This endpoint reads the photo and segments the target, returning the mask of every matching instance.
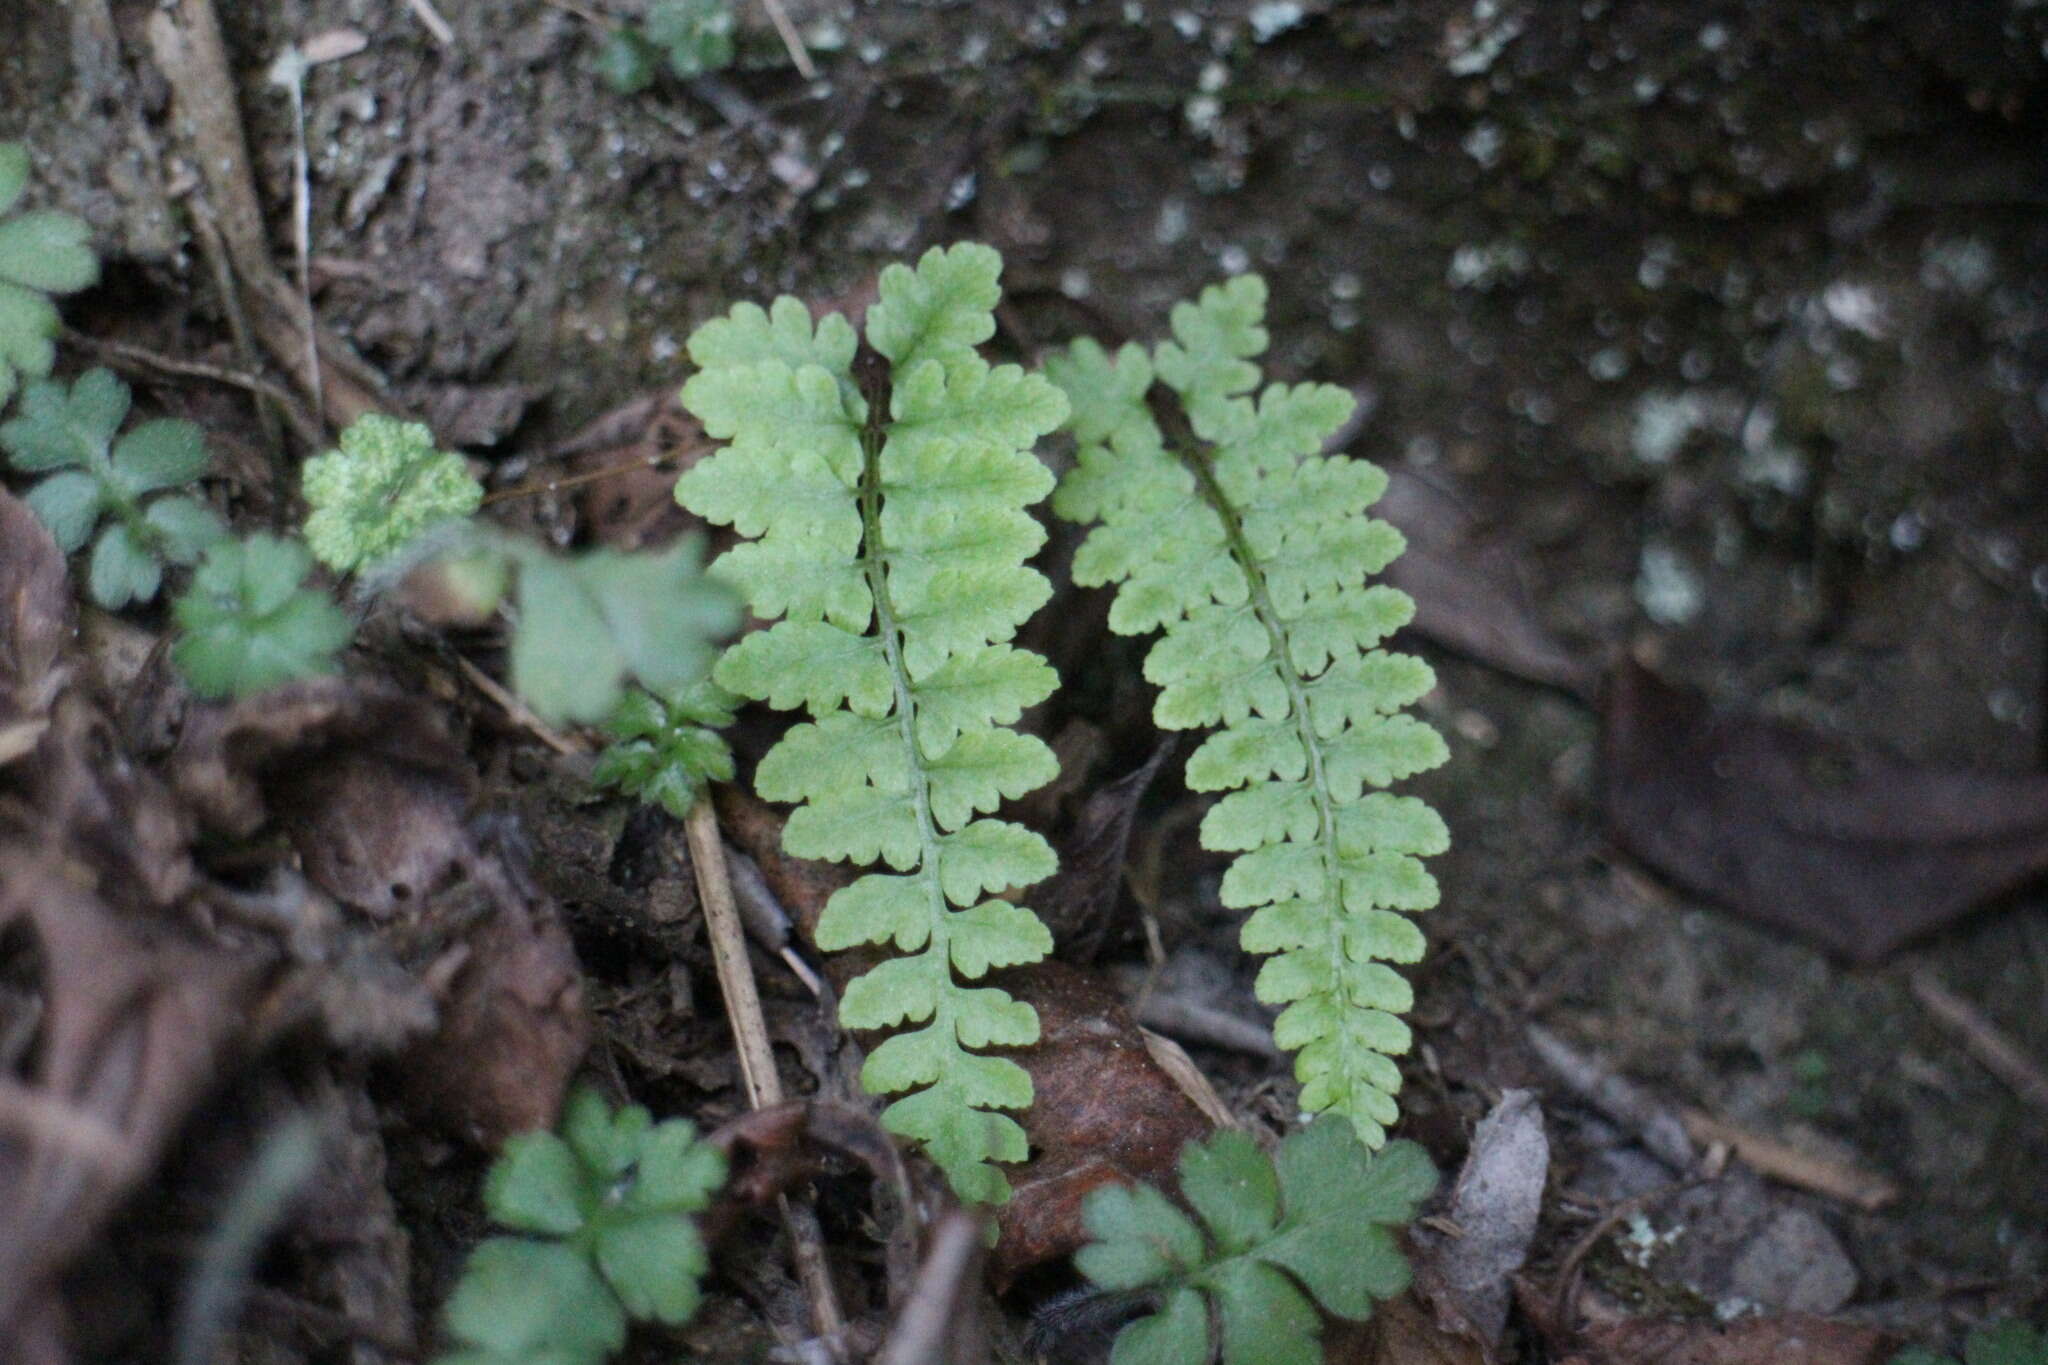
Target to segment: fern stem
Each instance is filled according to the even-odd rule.
[[[1343,892],[1337,838],[1335,803],[1326,777],[1324,749],[1310,713],[1305,682],[1292,662],[1284,624],[1272,603],[1263,569],[1243,533],[1240,517],[1215,476],[1210,452],[1190,441],[1184,459],[1196,478],[1198,489],[1221,520],[1229,548],[1246,577],[1251,605],[1267,633],[1277,672],[1286,687],[1297,732],[1307,756],[1312,793],[1317,811],[1324,866],[1325,890],[1333,910],[1328,919],[1328,960],[1332,965],[1332,982],[1342,997],[1346,1023],[1365,1005],[1353,998],[1348,973],[1336,968],[1347,959],[1343,938]]]
[[[887,548],[881,525],[880,449],[885,437],[877,427],[878,415],[887,410],[886,399],[878,395],[870,399],[870,419],[861,436],[863,461],[859,499],[863,528],[861,563],[873,600],[877,631],[890,674],[899,731],[903,741],[920,846],[919,873],[924,880],[932,927],[927,951],[935,954],[938,972],[950,976],[950,952],[947,940],[947,907],[939,875],[940,844],[930,800],[930,781],[917,735],[916,703],[904,656],[902,633],[888,589],[886,572]],[[933,1026],[950,1027],[949,992],[937,991]]]

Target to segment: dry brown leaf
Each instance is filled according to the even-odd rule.
[[[1390,468],[1388,489],[1374,511],[1403,531],[1408,548],[1387,570],[1386,581],[1408,593],[1418,607],[1412,629],[1449,649],[1516,676],[1556,686],[1590,699],[1597,685],[1597,667],[1564,648],[1543,625],[1526,590],[1520,563],[1511,550],[1489,539],[1475,517],[1452,491],[1411,469]]]
[[[1785,1316],[1719,1324],[1693,1321],[1631,1320],[1589,1329],[1581,1349],[1589,1365],[1880,1365],[1888,1356],[1886,1335],[1876,1329],[1807,1316]]]
[[[1603,806],[1615,840],[1673,880],[1761,924],[1791,933],[1850,961],[1870,963],[2048,870],[2048,775],[1944,770],[1909,764],[1787,723],[1713,709],[1704,698],[1629,661],[1613,677],[1603,719]]]
[[[1405,1294],[1377,1306],[1371,1319],[1363,1323],[1334,1322],[1325,1330],[1323,1355],[1326,1365],[1488,1365],[1488,1357],[1476,1338],[1443,1328],[1413,1294]]]
[[[1535,1230],[1549,1169],[1549,1149],[1542,1111],[1530,1090],[1509,1090],[1476,1128],[1470,1150],[1442,1215],[1460,1231],[1454,1236],[1418,1232],[1418,1281],[1427,1286],[1440,1314],[1448,1310],[1453,1319],[1469,1325],[1490,1356],[1505,1327],[1511,1294],[1511,1279],[1523,1264]]]

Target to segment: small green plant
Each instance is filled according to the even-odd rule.
[[[735,55],[733,10],[725,0],[658,0],[649,7],[641,27],[625,26],[612,31],[598,55],[598,74],[619,94],[637,94],[653,83],[658,63],[664,56],[671,71],[685,81],[732,65]]]
[[[1389,965],[1419,960],[1425,940],[1407,914],[1436,904],[1438,888],[1420,860],[1448,846],[1444,822],[1423,802],[1377,789],[1443,762],[1448,753],[1436,732],[1403,711],[1434,685],[1424,662],[1376,646],[1412,617],[1413,603],[1393,587],[1365,584],[1404,548],[1399,532],[1365,513],[1386,487],[1385,474],[1365,461],[1319,454],[1354,406],[1350,394],[1329,384],[1270,385],[1252,399],[1260,374],[1251,359],[1266,349],[1263,281],[1244,275],[1172,310],[1173,339],[1151,351],[1127,344],[1113,360],[1090,339],[1047,361],[1047,374],[1069,397],[1078,458],[1052,502],[1060,516],[1095,526],[1075,555],[1073,576],[1082,585],[1118,585],[1108,623],[1121,634],[1164,633],[1145,659],[1145,676],[1160,688],[1153,715],[1168,730],[1220,726],[1187,761],[1190,788],[1226,792],[1202,821],[1203,846],[1239,854],[1221,884],[1225,905],[1255,910],[1241,932],[1246,951],[1272,955],[1255,982],[1260,1000],[1286,1006],[1274,1025],[1277,1042],[1296,1053],[1303,1109],[1342,1113],[1370,1146],[1384,1142],[1401,1079],[1393,1058],[1410,1049],[1411,987]]]
[[[510,1140],[484,1182],[484,1203],[493,1220],[522,1236],[490,1238],[476,1248],[444,1308],[443,1323],[460,1348],[440,1358],[439,1365],[593,1365],[623,1346],[628,1319],[680,1325],[696,1312],[709,1259],[694,1219],[725,1181],[726,1159],[682,1119],[655,1123],[646,1109],[631,1105],[614,1112],[593,1092],[581,1091],[568,1102],[560,1136],[543,1130]]]
[[[303,586],[312,561],[302,544],[258,533],[245,540],[222,540],[210,548],[187,590],[172,605],[182,633],[172,649],[172,660],[194,691],[206,697],[243,696],[293,680],[334,671],[334,656],[351,638],[353,625],[324,592]]]
[[[1178,1165],[1180,1193],[1200,1223],[1150,1185],[1104,1187],[1087,1196],[1082,1217],[1094,1241],[1076,1254],[1076,1265],[1096,1286],[1109,1291],[1149,1291],[1159,1296],[1159,1310],[1124,1327],[1113,1346],[1112,1365],[1190,1365],[1217,1358],[1219,1345],[1225,1365],[1313,1365],[1323,1358],[1317,1343],[1321,1324],[1310,1298],[1335,1316],[1362,1321],[1375,1304],[1406,1289],[1410,1271],[1392,1231],[1409,1222],[1436,1183],[1436,1172],[1419,1146],[1403,1141],[1369,1154],[1347,1122],[1326,1115],[1284,1140],[1270,1159],[1243,1133],[1226,1130],[1184,1149]]]
[[[483,491],[458,454],[436,450],[430,428],[373,413],[360,417],[340,434],[339,448],[305,461],[301,474],[303,495],[310,509],[303,528],[308,548],[320,562],[342,573],[354,572],[396,552],[438,523],[471,517],[480,506]]]
[[[637,688],[629,690],[605,726],[614,741],[600,754],[591,776],[594,783],[615,788],[646,803],[658,804],[679,820],[685,817],[708,781],[730,781],[734,774],[733,754],[718,730],[731,724],[738,701],[707,678],[667,700]]]
[[[630,554],[602,549],[567,557],[475,522],[483,491],[456,454],[437,450],[428,427],[368,413],[342,432],[338,448],[306,462],[302,484],[310,510],[304,530],[313,554],[334,569],[376,576],[417,561],[423,549],[458,570],[486,615],[508,591],[516,599],[509,661],[512,686],[544,719],[595,723],[612,714],[632,679],[661,696],[677,696],[703,679],[715,651],[712,642],[738,628],[738,611],[730,591],[701,575],[702,544],[690,537],[662,550]]]
[[[1045,661],[1006,642],[1050,594],[1048,581],[1025,565],[1045,534],[1025,509],[1047,495],[1052,478],[1031,449],[1066,413],[1058,390],[1013,365],[990,366],[975,349],[993,333],[1001,260],[989,247],[965,243],[883,271],[862,339],[843,315],[815,324],[801,302],[784,296],[768,311],[747,303],[698,329],[688,344],[698,371],[682,389],[683,402],[725,446],[682,476],[675,494],[684,506],[747,537],[713,565],[772,626],[743,638],[720,659],[713,676],[731,693],[809,712],[758,765],[756,787],[764,798],[795,803],[783,842],[793,856],[886,864],[833,895],[815,930],[821,950],[888,944],[898,953],[849,984],[839,1014],[850,1029],[898,1030],[868,1056],[861,1078],[870,1094],[901,1094],[881,1116],[889,1130],[922,1143],[965,1201],[1001,1202],[1010,1191],[996,1164],[1026,1156],[1024,1131],[1002,1111],[1030,1104],[1031,1079],[1015,1061],[986,1051],[1036,1042],[1037,1014],[999,988],[964,984],[1050,952],[1050,934],[1032,910],[987,893],[1034,884],[1055,871],[1054,853],[1037,833],[980,815],[1051,780],[1057,765],[1046,745],[1009,727],[1056,682]]]
[[[130,407],[129,389],[109,371],[95,368],[69,386],[47,379],[31,383],[23,392],[17,416],[0,425],[0,445],[18,471],[47,474],[24,498],[67,555],[83,547],[103,518],[110,518],[93,545],[87,579],[93,599],[109,610],[152,599],[159,589],[164,563],[191,564],[227,531],[208,505],[191,496],[164,492],[194,482],[210,464],[199,427],[187,420],[151,420],[119,434]]]
[[[54,211],[12,212],[26,189],[30,163],[26,148],[18,142],[0,143],[0,408],[12,397],[22,377],[47,377],[54,362],[54,341],[61,323],[49,296],[75,292],[93,285],[99,277],[99,262],[90,247],[88,225],[73,215]]]
[[[1973,1330],[1966,1339],[1962,1365],[2048,1365],[2048,1333],[2015,1320],[2008,1320]],[[1911,1348],[1894,1356],[1889,1365],[1958,1365],[1954,1358],[1938,1354],[1925,1348]]]
[[[732,592],[702,573],[702,542],[687,536],[664,550],[629,553],[599,549],[571,557],[551,555],[528,542],[499,537],[517,568],[518,615],[511,644],[510,671],[514,688],[544,717],[594,723],[611,716],[631,679],[662,696],[675,696],[704,677],[717,651],[713,641],[730,635],[741,623]]]

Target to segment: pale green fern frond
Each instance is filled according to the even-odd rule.
[[[713,675],[732,693],[810,712],[758,765],[756,788],[767,799],[795,802],[784,845],[795,856],[885,864],[834,895],[815,931],[823,950],[886,943],[897,953],[849,985],[840,1012],[849,1028],[898,1030],[868,1057],[862,1083],[873,1094],[901,1094],[882,1115],[890,1130],[922,1142],[964,1200],[1000,1203],[1010,1191],[996,1164],[1026,1156],[1024,1131],[1004,1112],[1029,1105],[1032,1084],[1020,1065],[985,1049],[1030,1045],[1039,1035],[1034,1010],[995,987],[966,985],[993,969],[1040,960],[1051,950],[1050,933],[1030,910],[991,895],[1040,881],[1055,870],[1054,853],[1039,835],[987,815],[1052,778],[1057,766],[1043,742],[1007,728],[1056,683],[1045,661],[1006,642],[1050,594],[1046,579],[1025,565],[1044,535],[1027,511],[1053,483],[1031,447],[1067,415],[1059,390],[1013,365],[991,367],[974,348],[992,334],[1001,258],[991,248],[965,243],[886,270],[865,325],[866,355],[851,325],[836,314],[815,325],[796,300],[741,306],[695,333],[683,402],[725,446],[682,477],[676,495],[684,507],[749,537],[713,565],[771,625],[732,646]]]
[[[1420,860],[1447,847],[1444,824],[1423,802],[1380,790],[1446,759],[1441,737],[1404,710],[1434,685],[1427,665],[1379,646],[1413,614],[1405,594],[1367,581],[1401,552],[1400,533],[1367,513],[1386,487],[1385,475],[1367,462],[1318,453],[1351,412],[1352,397],[1332,385],[1270,385],[1253,397],[1265,343],[1263,281],[1244,275],[1173,309],[1173,337],[1150,353],[1128,344],[1113,358],[1087,339],[1047,362],[1046,373],[1069,397],[1078,460],[1052,501],[1060,516],[1095,525],[1074,558],[1074,579],[1085,586],[1117,585],[1109,624],[1126,635],[1162,630],[1144,669],[1159,690],[1154,719],[1168,729],[1219,727],[1188,760],[1187,780],[1195,790],[1225,792],[1201,825],[1205,847],[1239,854],[1221,885],[1224,904],[1253,911],[1241,934],[1245,949],[1270,956],[1256,983],[1261,1000],[1284,1005],[1275,1039],[1295,1053],[1304,1109],[1340,1113],[1375,1147],[1395,1117],[1400,1074],[1392,1058],[1409,1050],[1410,987],[1388,964],[1418,961],[1424,939],[1406,915],[1435,905],[1438,888]],[[1155,379],[1171,393],[1152,404]]]

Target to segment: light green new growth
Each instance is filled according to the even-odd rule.
[[[20,142],[0,143],[0,407],[10,400],[21,377],[47,377],[54,361],[54,341],[61,323],[49,295],[74,293],[97,282],[99,262],[89,246],[89,227],[75,216],[57,211],[11,212],[25,191],[30,164],[26,149]]]
[[[312,562],[301,544],[258,533],[243,541],[223,540],[211,547],[187,590],[172,606],[182,633],[172,649],[172,660],[195,692],[206,697],[243,696],[298,679],[334,671],[334,656],[352,637],[352,622],[323,592],[302,586]]]
[[[1437,1179],[1423,1149],[1405,1140],[1371,1155],[1342,1120],[1327,1115],[1284,1140],[1271,1160],[1244,1133],[1226,1130],[1185,1148],[1178,1164],[1180,1191],[1200,1225],[1152,1186],[1105,1186],[1087,1196],[1083,1221],[1095,1240],[1076,1254],[1076,1267],[1096,1285],[1111,1291],[1151,1290],[1161,1295],[1160,1310],[1125,1327],[1114,1344],[1111,1365],[1194,1365],[1217,1358],[1210,1299],[1225,1365],[1314,1365],[1324,1359],[1317,1342],[1321,1323],[1306,1294],[1335,1316],[1356,1320],[1369,1318],[1374,1303],[1405,1291],[1410,1269],[1391,1231],[1409,1222]]]
[[[719,730],[733,723],[736,700],[708,678],[666,701],[640,689],[630,689],[605,726],[615,741],[600,754],[592,773],[593,784],[613,786],[642,801],[660,805],[677,819],[684,819],[708,781],[730,781],[734,775],[733,755]]]
[[[898,953],[848,986],[840,1018],[851,1029],[901,1029],[872,1052],[861,1075],[870,1094],[910,1092],[883,1112],[889,1130],[922,1142],[965,1201],[1002,1202],[1010,1191],[996,1164],[1026,1157],[1023,1129],[1002,1112],[1030,1104],[1030,1077],[1016,1062],[981,1050],[1036,1042],[1036,1012],[998,988],[966,986],[992,969],[1040,960],[1051,950],[1050,933],[1030,909],[987,894],[1037,883],[1056,869],[1052,849],[1034,832],[980,815],[1051,780],[1057,765],[1046,745],[1009,727],[1056,682],[1043,659],[1005,643],[1050,594],[1045,578],[1025,566],[1044,533],[1024,509],[1045,496],[1052,480],[1031,447],[1063,419],[1067,405],[1053,386],[1013,365],[990,367],[974,349],[992,334],[1001,258],[989,247],[965,243],[886,270],[866,319],[866,353],[845,317],[829,315],[814,328],[804,305],[784,296],[768,312],[746,303],[697,330],[689,349],[700,371],[683,387],[683,402],[725,446],[678,481],[682,505],[748,537],[713,565],[772,626],[738,642],[713,675],[733,693],[811,712],[758,765],[756,788],[766,798],[800,803],[785,825],[784,846],[795,856],[888,864],[833,895],[815,931],[822,950],[886,943]]]
[[[496,1223],[528,1236],[489,1238],[474,1251],[443,1311],[444,1323],[461,1348],[438,1359],[437,1365],[597,1365],[624,1344],[627,1318],[679,1326],[698,1308],[708,1257],[694,1218],[726,1180],[726,1159],[683,1119],[655,1123],[645,1108],[630,1105],[614,1113],[593,1091],[571,1097],[560,1136],[544,1131],[519,1135],[508,1143],[486,1179],[483,1202]]]
[[[1256,981],[1260,1000],[1287,1006],[1275,1024],[1276,1041],[1294,1051],[1304,1110],[1342,1113],[1373,1147],[1396,1117],[1400,1073],[1391,1058],[1409,1050],[1410,986],[1388,964],[1418,961],[1425,941],[1405,914],[1435,905],[1439,891],[1420,860],[1448,846],[1444,822],[1423,802],[1379,789],[1445,761],[1446,747],[1431,728],[1402,711],[1434,685],[1425,663],[1378,647],[1414,610],[1404,593],[1367,582],[1402,551],[1400,533],[1366,513],[1387,486],[1383,472],[1363,461],[1318,453],[1354,405],[1349,393],[1328,384],[1270,385],[1252,399],[1266,342],[1263,281],[1245,275],[1173,309],[1173,338],[1149,354],[1133,343],[1112,359],[1087,339],[1046,363],[1046,374],[1069,396],[1078,462],[1053,497],[1056,513],[1081,523],[1099,521],[1074,558],[1076,583],[1117,586],[1109,625],[1125,635],[1164,630],[1145,662],[1146,678],[1160,687],[1154,719],[1168,729],[1220,726],[1188,760],[1187,781],[1194,790],[1226,792],[1200,828],[1205,848],[1239,853],[1221,885],[1225,905],[1256,909],[1241,931],[1246,951],[1272,955]],[[1155,377],[1179,400],[1170,441],[1148,401]]]
[[[358,418],[339,436],[339,448],[306,461],[302,470],[302,492],[311,510],[302,528],[310,550],[320,562],[342,573],[355,571],[398,550],[434,524],[469,517],[480,507],[483,490],[456,453],[437,451],[428,427],[373,413]]]
[[[161,492],[192,483],[210,464],[199,427],[188,420],[148,420],[116,438],[130,407],[129,389],[110,372],[96,368],[68,387],[57,381],[36,381],[24,390],[17,415],[0,426],[0,445],[18,471],[51,472],[24,497],[67,555],[83,546],[103,517],[112,516],[94,544],[87,580],[94,600],[110,610],[155,597],[165,563],[190,564],[227,532],[216,514],[198,498]]]

